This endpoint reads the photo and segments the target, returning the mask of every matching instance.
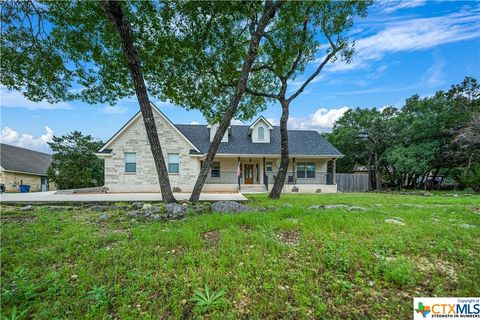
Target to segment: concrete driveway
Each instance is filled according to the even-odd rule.
[[[78,194],[55,194],[55,191],[51,191],[47,192],[17,193],[4,193],[0,195],[0,203],[8,202],[11,203],[23,202],[28,203],[43,202],[47,203],[54,202],[110,202],[133,201],[162,201],[161,193],[104,193]],[[233,201],[245,201],[249,200],[240,193],[202,193],[200,197],[200,201],[224,201],[228,200]],[[189,199],[190,193],[174,193],[175,198],[180,201]]]

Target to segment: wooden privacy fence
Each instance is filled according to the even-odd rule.
[[[368,174],[361,174],[349,173],[351,174],[343,173],[337,173],[336,178],[337,190],[341,192],[364,192],[368,191]]]

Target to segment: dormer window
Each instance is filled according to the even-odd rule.
[[[219,127],[219,124],[214,123],[216,124],[211,124],[207,126],[208,132],[209,130],[210,142],[212,142]],[[232,130],[231,126],[229,126],[222,139],[221,142],[228,142],[228,138],[231,134]]]
[[[253,143],[270,143],[270,139],[272,130],[273,130],[273,126],[262,116],[260,116],[249,128],[249,136],[250,136]]]
[[[260,141],[264,141],[265,139],[264,127],[259,127],[258,130],[258,140]]]

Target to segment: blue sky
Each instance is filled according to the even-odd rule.
[[[446,90],[453,84],[461,82],[466,75],[480,78],[480,3],[471,1],[461,2],[412,0],[408,1],[381,1],[370,8],[368,17],[357,21],[351,31],[351,37],[356,40],[356,53],[349,65],[339,61],[327,66],[322,73],[291,106],[290,119],[290,128],[330,131],[334,121],[350,108],[359,107],[382,107],[386,105],[401,107],[405,99],[414,94],[428,96],[439,90]],[[18,93],[1,88],[1,142],[49,152],[46,142],[54,135],[63,135],[75,129],[105,141],[113,135],[139,109],[135,98],[120,101],[114,108],[104,105],[90,105],[80,102],[69,102],[54,104],[29,102]],[[153,101],[174,123],[206,123],[198,111],[188,111],[166,102]],[[262,114],[277,125],[281,107],[273,102]],[[291,83],[291,87],[308,76],[315,67],[313,62],[303,75]]]

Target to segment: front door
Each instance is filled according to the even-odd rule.
[[[253,184],[253,164],[245,164],[244,167],[244,183],[247,184]]]
[[[46,177],[41,177],[41,189],[42,193],[44,191],[48,191],[48,178]]]

